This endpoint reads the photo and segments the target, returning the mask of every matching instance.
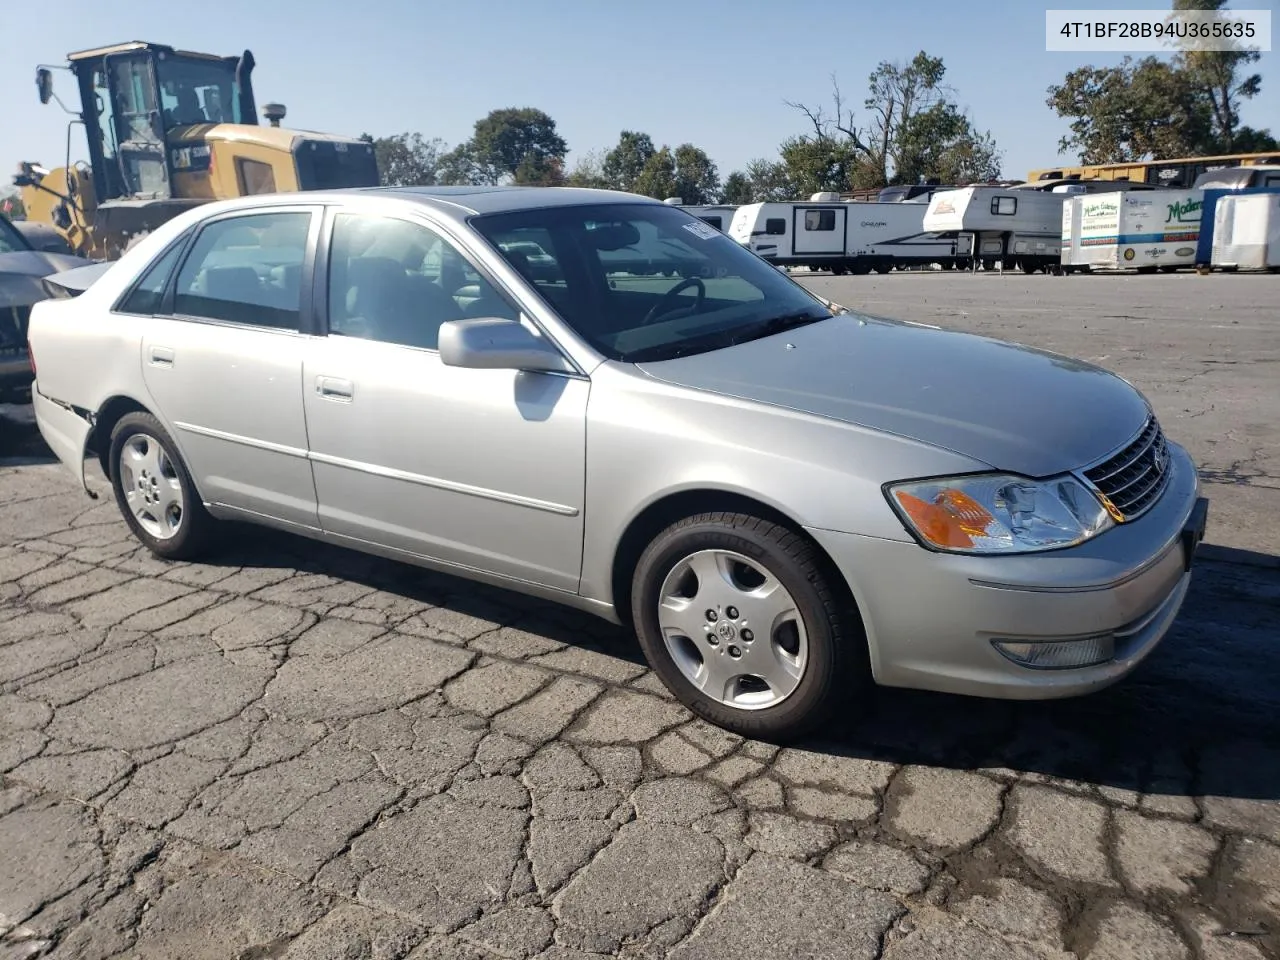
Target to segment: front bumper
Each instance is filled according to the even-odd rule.
[[[1062,550],[1020,556],[980,557],[928,552],[913,542],[891,541],[815,529],[808,530],[834,560],[849,583],[863,615],[875,680],[882,685],[1009,699],[1043,699],[1084,694],[1112,684],[1134,669],[1156,646],[1174,622],[1190,584],[1190,560],[1203,533],[1207,501],[1201,499],[1195,465],[1184,449],[1170,442],[1172,476],[1161,499],[1141,518],[1114,528],[1085,544]],[[1092,666],[1057,669],[1029,668],[1005,658],[992,640],[1058,641],[1109,635],[1115,649],[1112,659]]]

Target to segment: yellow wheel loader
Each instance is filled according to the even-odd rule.
[[[265,193],[378,185],[379,175],[372,145],[364,140],[281,128],[285,107],[269,103],[261,110],[269,125],[260,124],[251,81],[254,59],[250,50],[235,58],[178,50],[161,44],[131,42],[69,54],[66,68],[38,67],[36,81],[42,104],[54,99],[75,118],[68,125],[66,164],[54,170],[24,161],[15,177],[29,220],[51,224],[77,255],[93,259],[114,259],[137,238],[190,207],[213,200]],[[68,69],[79,94],[80,110],[68,109],[53,91],[52,69]],[[84,127],[89,162],[71,163],[72,126]]]

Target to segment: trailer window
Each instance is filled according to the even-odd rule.
[[[833,231],[835,227],[835,211],[828,209],[823,210],[808,210],[805,214],[805,231]]]
[[[723,232],[723,226],[721,216],[705,216],[699,218],[710,225]]]
[[[765,231],[766,235],[784,235],[786,232],[786,223],[784,218],[770,218],[766,220]]]
[[[992,199],[990,208],[993,215],[1015,215],[1017,207],[1017,197],[1001,197],[997,196]]]

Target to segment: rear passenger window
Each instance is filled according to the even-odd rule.
[[[121,312],[142,315],[154,315],[160,311],[164,293],[173,270],[185,245],[187,235],[176,241],[169,248],[148,270],[134,289],[121,303],[117,309]]]
[[[201,232],[178,274],[174,303],[174,314],[298,331],[301,305],[301,278],[311,214],[305,210],[232,217],[209,224]]]

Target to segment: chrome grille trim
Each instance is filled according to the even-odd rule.
[[[1150,415],[1135,438],[1108,457],[1081,471],[1082,478],[1114,508],[1122,522],[1132,521],[1147,512],[1160,498],[1168,484],[1170,455],[1164,435],[1154,415]]]

